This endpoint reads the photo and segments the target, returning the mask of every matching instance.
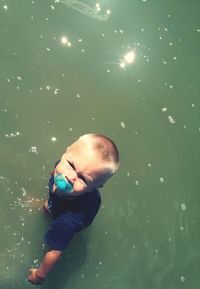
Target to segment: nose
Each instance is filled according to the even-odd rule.
[[[76,180],[77,176],[76,172],[74,170],[70,170],[69,172],[68,170],[66,177],[68,181],[72,184],[74,184],[75,180]]]

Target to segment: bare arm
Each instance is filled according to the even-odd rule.
[[[31,273],[28,279],[28,280],[34,284],[39,284],[43,282],[46,277],[48,273],[52,270],[54,266],[60,258],[62,251],[56,250],[51,250],[46,253],[41,264],[40,265],[38,269],[31,269]]]

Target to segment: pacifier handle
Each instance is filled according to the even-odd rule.
[[[58,189],[60,189],[60,190],[68,193],[72,191],[73,187],[72,185],[63,174],[58,174],[54,177],[54,181]]]

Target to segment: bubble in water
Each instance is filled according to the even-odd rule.
[[[31,146],[31,149],[30,147],[29,152],[35,153],[38,154],[37,147],[35,146]]]
[[[163,177],[160,177],[160,182],[163,183],[165,182],[163,181],[165,181]]]
[[[10,138],[16,137],[20,135],[20,132],[14,132],[16,133],[5,134],[5,137]]]
[[[40,260],[36,259],[32,262],[37,263],[38,263],[38,261]]]
[[[23,186],[21,189],[23,197],[24,196],[28,195],[27,194],[26,190]]]
[[[186,278],[183,276],[181,276],[180,279],[181,282],[185,282]]]
[[[181,203],[181,208],[184,212],[186,209],[186,204],[185,203]]]
[[[169,115],[168,118],[171,124],[175,124],[175,121],[172,116]]]
[[[126,123],[122,122],[120,123],[122,128],[125,128],[125,124]]]
[[[57,95],[59,90],[57,87],[54,91],[54,94]]]

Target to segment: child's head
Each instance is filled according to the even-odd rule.
[[[89,191],[95,188],[101,187],[115,172],[117,170],[119,163],[119,154],[116,146],[112,140],[107,137],[102,135],[92,134],[88,134],[81,136],[78,140],[68,147],[66,151],[62,157],[61,162],[57,169],[59,173],[63,173],[67,178],[73,185],[73,192],[81,193],[85,191]]]

